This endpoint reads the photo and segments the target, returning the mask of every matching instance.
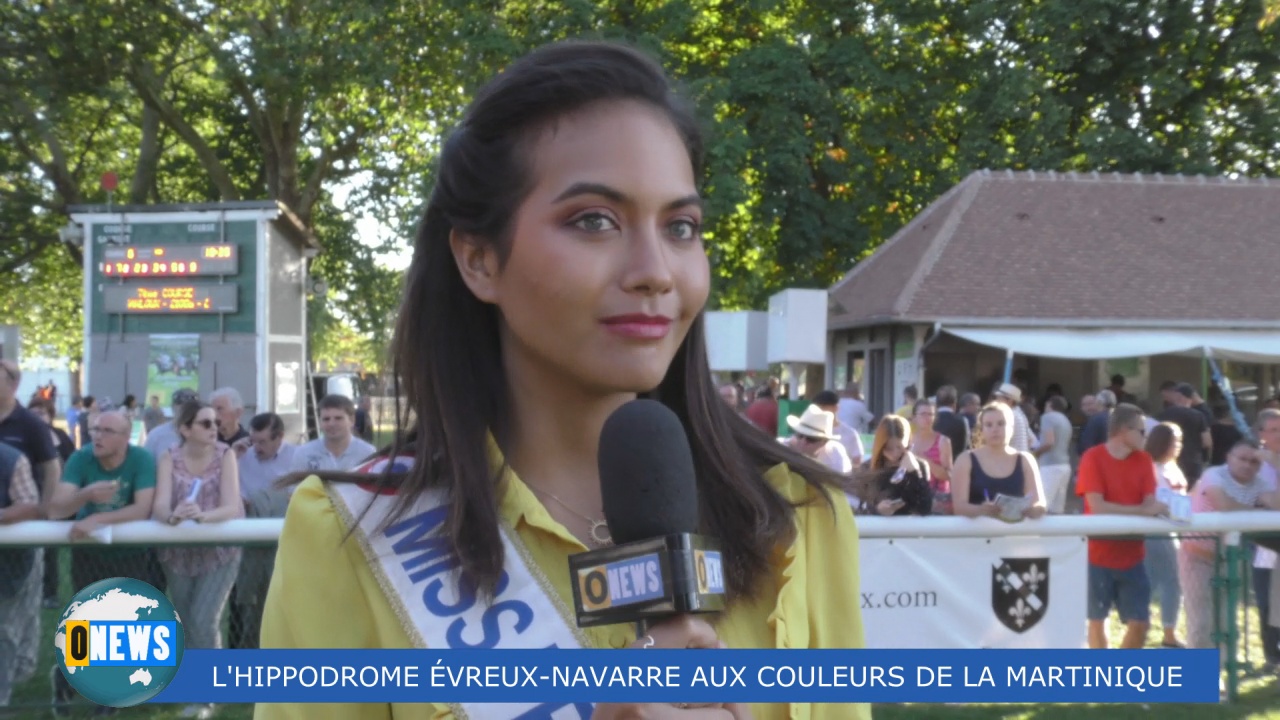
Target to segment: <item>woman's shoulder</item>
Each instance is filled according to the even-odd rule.
[[[768,468],[763,474],[764,480],[788,501],[797,505],[803,505],[822,500],[824,493],[823,489],[807,480],[804,476],[797,472],[787,463],[783,462]]]
[[[324,545],[324,539],[331,537],[340,540],[346,535],[346,528],[330,497],[330,483],[322,480],[317,475],[311,475],[296,485],[289,501],[285,517],[285,531],[294,539],[306,539],[298,544],[303,547]]]
[[[859,597],[860,583],[858,568],[858,534],[850,501],[838,488],[813,485],[784,462],[764,472],[766,481],[796,506],[794,538],[785,550],[776,554],[774,561],[779,581],[775,602],[768,615],[768,622],[778,633],[770,646],[784,648],[829,647],[863,647],[865,643],[860,613],[849,608],[848,599]]]
[[[784,462],[765,470],[764,479],[790,503],[795,507],[795,520],[797,532],[797,542],[816,540],[816,535],[852,533],[853,542],[857,542],[852,512],[844,489],[834,485],[813,484]]]

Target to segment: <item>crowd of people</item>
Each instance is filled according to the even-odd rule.
[[[47,639],[40,634],[40,608],[61,608],[69,600],[60,584],[59,559],[69,559],[72,592],[111,577],[139,578],[168,593],[183,623],[188,648],[222,648],[222,620],[230,612],[228,645],[234,648],[257,648],[262,610],[275,558],[272,548],[177,546],[158,548],[101,544],[111,525],[149,519],[177,527],[246,517],[279,518],[285,515],[292,487],[279,482],[287,476],[319,470],[349,470],[375,452],[373,445],[355,434],[358,408],[347,396],[329,395],[318,402],[320,437],[300,445],[286,441],[283,419],[271,412],[256,414],[244,426],[244,402],[235,388],[219,388],[204,399],[188,388],[172,393],[170,414],[160,409],[157,395],[140,413],[127,402],[118,408],[102,409],[88,396],[68,424],[84,442],[55,426],[54,398],[38,395],[24,406],[15,396],[22,372],[12,361],[0,360],[0,524],[47,519],[72,521],[68,536],[77,543],[64,553],[55,547],[0,549],[0,709],[8,704],[13,687],[35,674],[38,649]],[[69,704],[75,694],[56,665],[50,673],[55,712]],[[185,717],[205,717],[212,713],[210,705],[185,708]],[[133,430],[135,415],[147,425],[142,439]],[[115,709],[102,707],[99,714],[111,714]]]
[[[1193,513],[1280,507],[1280,408],[1267,406],[1258,413],[1251,438],[1223,420],[1231,413],[1209,408],[1191,384],[1168,382],[1160,388],[1164,407],[1154,416],[1135,405],[1118,377],[1110,387],[1080,399],[1081,421],[1072,422],[1069,401],[1053,390],[1039,406],[1026,400],[1021,386],[1001,382],[987,400],[945,385],[925,399],[909,386],[899,410],[876,419],[856,390],[818,392],[802,413],[784,418],[791,432],[779,441],[849,478],[848,498],[857,513],[888,516],[949,514],[1016,521],[1067,512],[1072,486],[1086,513],[1164,516],[1171,512],[1160,491],[1190,496]],[[282,418],[268,411],[242,424],[245,403],[234,388],[220,388],[203,400],[191,389],[172,393],[170,414],[163,411],[154,395],[146,408],[100,408],[87,396],[64,431],[56,425],[54,399],[42,393],[23,406],[15,397],[22,370],[10,361],[0,361],[0,523],[70,518],[70,539],[80,541],[66,555],[73,588],[82,588],[109,577],[136,577],[167,591],[184,620],[189,648],[222,647],[222,615],[230,610],[230,647],[255,648],[274,557],[271,549],[227,547],[115,547],[91,543],[113,524],[149,519],[173,525],[219,522],[240,517],[284,517],[292,486],[277,483],[291,473],[351,470],[376,451],[355,432],[360,409],[345,396],[327,396],[318,404],[320,437],[299,446],[285,440]],[[1169,535],[1145,540],[1097,538],[1089,540],[1088,635],[1092,647],[1106,647],[1105,621],[1114,608],[1127,628],[1121,647],[1145,646],[1152,600],[1158,601],[1164,647],[1184,647],[1176,632],[1181,611],[1186,613],[1186,647],[1215,647],[1212,586],[1216,549],[1214,538]],[[35,672],[41,609],[62,607],[58,548],[0,549],[0,708],[14,687]],[[1276,552],[1261,545],[1254,550],[1254,594],[1268,666],[1280,666],[1280,609]],[[745,404],[737,385],[722,385],[721,398],[766,433],[779,434],[776,379]],[[73,692],[56,669],[51,675],[56,707],[69,702]],[[135,417],[146,425],[142,444],[131,443]],[[209,707],[190,707],[191,716],[207,715]],[[874,427],[869,449],[861,436]]]
[[[1125,378],[1114,376],[1109,387],[1081,398],[1079,423],[1070,419],[1071,404],[1053,384],[1040,404],[1031,402],[1020,383],[999,383],[983,405],[980,395],[941,385],[932,397],[920,397],[914,385],[905,389],[901,408],[876,419],[855,386],[839,394],[828,389],[814,395],[802,413],[785,418],[791,434],[780,441],[849,478],[849,498],[857,513],[891,516],[952,514],[969,517],[996,517],[1010,522],[1073,511],[1069,496],[1079,497],[1083,513],[1170,517],[1170,495],[1189,496],[1191,513],[1280,508],[1280,399],[1271,399],[1260,410],[1248,434],[1242,431],[1226,403],[1211,408],[1190,383],[1169,381],[1159,387],[1163,407],[1153,414],[1124,390]],[[1107,647],[1106,621],[1114,608],[1127,628],[1120,647],[1139,648],[1146,644],[1153,598],[1159,604],[1163,647],[1216,648],[1213,587],[1217,538],[1169,534],[1145,540],[1090,538],[1088,553],[1088,635],[1090,647]],[[1276,554],[1265,539],[1252,551],[1254,596],[1268,671],[1280,670],[1280,601],[1280,576]],[[737,384],[721,385],[721,397],[765,433],[779,434],[778,380],[761,387],[749,404]],[[1186,612],[1186,642],[1176,635],[1180,613]],[[874,437],[868,453],[861,435],[873,427]]]

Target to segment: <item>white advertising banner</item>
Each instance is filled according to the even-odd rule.
[[[868,648],[964,649],[975,648],[1081,648],[1086,646],[1087,542],[1084,537],[1005,537],[1001,538],[921,538],[860,540],[861,610]]]

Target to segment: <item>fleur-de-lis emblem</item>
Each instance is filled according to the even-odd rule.
[[[1027,605],[1023,599],[1019,598],[1014,605],[1009,608],[1008,613],[1014,620],[1015,624],[1019,627],[1025,625],[1027,617],[1033,613],[1032,609]]]
[[[1044,617],[1049,601],[1050,579],[1050,559],[1042,557],[1030,558],[1001,558],[999,563],[992,566],[992,582],[991,601],[995,616],[1003,626],[1017,633],[1024,633],[1035,627]]]
[[[1032,564],[1026,573],[1022,573],[1022,579],[1033,593],[1038,591],[1039,586],[1047,577],[1045,573],[1036,565]]]

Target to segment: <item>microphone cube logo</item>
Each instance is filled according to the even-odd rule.
[[[664,588],[659,555],[654,552],[636,557],[623,559],[578,570],[578,582],[583,609],[592,612],[650,601],[664,597]]]
[[[698,592],[702,594],[725,594],[725,586],[723,573],[721,553],[716,551],[700,550],[695,550],[694,557],[697,576]]]
[[[181,622],[167,597],[148,583],[128,578],[113,578],[92,584],[76,594],[61,616],[54,638],[54,645],[67,682],[82,695],[96,704],[114,707],[129,707],[151,700],[168,685],[176,674],[185,646],[185,638]]]

